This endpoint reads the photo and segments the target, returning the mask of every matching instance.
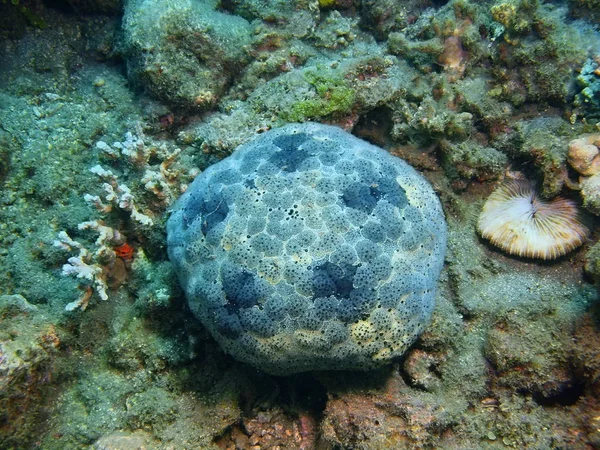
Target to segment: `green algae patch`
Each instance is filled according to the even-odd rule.
[[[308,70],[303,73],[304,79],[309,83],[313,90],[312,96],[291,105],[290,110],[282,114],[283,119],[290,122],[303,122],[309,120],[315,120],[330,116],[339,116],[350,113],[351,110],[356,100],[356,94],[354,89],[350,86],[349,82],[339,75],[318,68],[314,70]]]

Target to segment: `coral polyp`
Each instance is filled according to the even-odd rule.
[[[587,228],[579,221],[577,207],[573,202],[567,199],[557,198],[547,201],[540,198],[531,182],[523,180],[513,180],[496,189],[488,198],[478,219],[477,228],[480,234],[494,245],[511,254],[523,257],[551,260],[555,259],[582,245],[588,233]]]

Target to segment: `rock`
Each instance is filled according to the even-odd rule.
[[[600,151],[598,147],[600,146],[600,133],[596,134],[592,134],[580,137],[569,142],[568,149],[568,162],[580,175],[587,176],[591,176],[600,172]]]
[[[148,446],[152,441],[150,434],[143,431],[127,432],[117,431],[104,436],[97,440],[92,447],[93,450],[147,450],[152,447]]]

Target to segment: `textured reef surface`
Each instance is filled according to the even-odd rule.
[[[590,449],[600,447],[600,2],[593,0],[407,0],[5,0],[0,9],[0,448],[13,449],[458,449]],[[492,192],[514,184],[531,186],[531,207],[519,199],[519,227],[505,220],[492,236],[528,237],[522,255],[550,255],[544,260],[510,254],[515,245],[477,234],[478,217]],[[427,229],[432,241],[416,231],[408,244],[395,232]],[[403,284],[413,281],[415,294],[401,304]],[[535,247],[541,232],[545,248],[565,248],[547,253]],[[418,199],[413,184],[424,187],[427,196]],[[399,246],[415,250],[401,260]],[[403,213],[415,227],[397,223]],[[411,327],[406,314],[421,318]],[[542,220],[534,204],[544,204]]]
[[[436,286],[443,264],[446,247],[446,226],[441,206],[427,181],[400,159],[335,127],[309,123],[288,125],[265,133],[237,149],[232,155],[202,172],[174,207],[167,225],[169,254],[193,312],[229,354],[262,370],[280,375],[309,370],[371,369],[402,355],[429,323],[434,305]]]

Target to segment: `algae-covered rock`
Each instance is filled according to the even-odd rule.
[[[586,257],[584,268],[586,272],[596,283],[600,283],[600,241],[591,246],[586,254],[585,259]]]
[[[600,336],[600,325],[598,321],[598,316],[593,314],[586,314],[577,324],[577,328],[572,340],[572,345],[571,349],[574,369],[574,372],[580,376],[586,388],[590,392],[585,397],[584,403],[581,409],[581,417],[587,431],[589,442],[592,448],[596,448],[600,446]]]
[[[250,22],[257,19],[263,22],[261,28],[272,29],[278,29],[277,33],[286,38],[301,38],[307,36],[315,27],[319,19],[319,6],[316,0],[270,1],[272,0],[224,0],[219,2],[220,7],[244,18]]]
[[[453,144],[447,141],[443,141],[440,146],[442,151],[443,159],[442,163],[449,177],[452,178],[459,176],[467,180],[475,178],[479,180],[490,180],[497,179],[502,175],[506,168],[508,161],[506,155],[492,147],[484,147],[476,142],[470,141],[462,142],[458,144]]]
[[[60,343],[58,331],[50,319],[20,295],[1,295],[0,300],[0,448],[29,448],[28,444],[34,437],[39,425],[37,417],[41,410],[45,389],[52,379],[53,367]]]
[[[508,127],[509,120],[513,113],[513,107],[507,102],[499,100],[495,98],[497,91],[493,90],[489,87],[489,80],[485,77],[467,77],[456,82],[454,88],[457,94],[456,98],[460,105],[467,111],[473,114],[476,118],[480,120],[492,137]]]
[[[316,121],[339,124],[344,127],[352,126],[361,114],[365,114],[382,104],[390,103],[404,95],[414,71],[394,57],[383,57],[380,48],[374,44],[359,46],[355,57],[350,56],[335,64],[325,64],[325,60],[317,57],[303,67],[284,72],[253,88],[246,102],[237,101],[227,102],[221,112],[208,116],[205,121],[194,125],[181,133],[181,138],[202,148],[204,154],[227,155],[236,147],[259,132],[292,121]]]
[[[592,213],[596,215],[600,215],[600,172],[592,176],[584,178],[581,182],[581,194],[583,201],[583,206]]]
[[[361,14],[363,25],[369,28],[378,39],[384,39],[388,37],[391,32],[399,31],[406,27],[412,9],[419,5],[410,4],[414,2],[398,2],[394,0],[364,0],[360,2]]]
[[[545,398],[551,398],[573,387],[575,381],[568,364],[569,356],[570,327],[563,323],[557,322],[553,317],[534,318],[520,314],[507,314],[504,318],[498,321],[490,331],[486,339],[485,354],[497,372],[498,382],[507,387],[526,392]]]
[[[444,139],[453,140],[458,140],[467,138],[473,127],[473,115],[468,112],[461,112],[451,109],[442,101],[436,101],[431,94],[426,94],[416,102],[412,98],[402,99],[395,103],[392,118],[394,123],[391,133],[392,137],[401,142],[406,142],[423,147],[439,142]],[[415,95],[414,91],[409,95]]]
[[[589,46],[599,42],[591,26],[567,20],[568,9],[544,2],[524,0],[496,0],[489,11],[495,23],[502,25],[497,48],[499,52],[494,60],[498,68],[495,72],[497,79],[497,89],[502,92],[498,97],[507,100],[514,104],[531,101],[566,105],[570,99],[570,88],[573,82],[575,68],[581,65],[587,56]]]
[[[452,401],[442,392],[431,393],[411,388],[397,370],[374,373],[370,378],[356,378],[353,374],[339,375],[334,378],[324,376],[324,382],[330,394],[321,424],[321,437],[328,448],[395,449],[407,450],[417,448],[452,448],[451,442],[455,439],[451,430],[453,425],[466,410],[468,404],[462,400]],[[471,448],[465,445],[457,448]]]
[[[130,76],[156,97],[170,104],[197,111],[210,109],[216,104],[235,74],[245,65],[251,30],[248,22],[243,18],[224,13],[216,10],[216,2],[210,0],[192,1],[129,0],[126,4],[123,22],[124,39],[123,44],[125,50]]]
[[[91,445],[101,448],[111,448],[108,444],[146,442],[148,449],[159,449],[169,445],[175,448],[213,448],[213,440],[227,428],[240,419],[240,384],[246,375],[239,374],[239,368],[211,345],[201,331],[177,309],[172,308],[163,314],[159,326],[147,318],[141,317],[139,308],[123,294],[118,305],[105,302],[82,315],[78,330],[77,345],[86,349],[84,354],[69,368],[77,373],[72,383],[63,386],[60,397],[52,403],[49,418],[51,432],[41,435],[42,449],[61,450],[67,448],[87,448]],[[134,432],[141,429],[147,431],[149,435],[141,436]]]
[[[569,0],[568,4],[571,12],[574,16],[579,18],[583,18],[600,23],[600,0]]]
[[[504,144],[498,143],[502,150],[510,156],[518,160],[523,159],[532,163],[540,174],[542,180],[540,192],[543,198],[553,198],[560,193],[567,179],[567,166],[568,142],[572,132],[570,124],[556,116],[552,118],[538,118],[530,120],[523,120],[516,123],[512,137]]]
[[[0,130],[0,184],[1,186],[8,171],[10,163],[10,156],[15,150],[17,146],[15,141],[10,135],[10,134],[3,130]],[[2,100],[0,100],[0,105],[2,105]]]

